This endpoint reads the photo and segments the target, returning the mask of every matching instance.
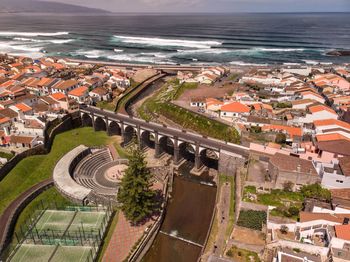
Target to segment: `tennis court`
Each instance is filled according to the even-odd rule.
[[[51,261],[59,262],[72,261],[92,261],[101,242],[110,216],[107,210],[93,210],[92,208],[78,207],[71,207],[67,210],[46,210],[36,213],[41,214],[35,219],[30,219],[33,223],[25,235],[25,240],[17,245],[18,249],[11,253],[9,262],[24,262],[28,261],[32,262]]]
[[[19,248],[15,254],[10,261],[13,262],[26,262],[28,261],[33,262],[47,262],[54,251],[55,250],[55,246],[51,245],[32,245],[24,244],[19,247]]]
[[[82,229],[82,226],[85,231],[93,230],[98,230],[102,227],[104,219],[107,213],[103,212],[78,212],[69,228],[69,232],[74,232],[78,230],[78,228]]]
[[[36,230],[40,233],[52,230],[57,231],[62,231],[62,233],[65,231],[74,217],[75,213],[74,211],[66,211],[50,210],[46,210],[38,221],[35,226]]]
[[[63,262],[70,261],[79,262],[92,261],[91,255],[92,248],[90,247],[85,247],[79,246],[73,247],[59,246],[56,252],[53,257],[50,261],[53,262]]]

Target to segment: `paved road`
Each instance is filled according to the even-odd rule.
[[[217,149],[225,151],[243,156],[248,157],[249,153],[249,148],[242,146],[226,142],[216,139],[203,136],[183,130],[181,130],[154,123],[149,122],[136,118],[130,117],[126,115],[121,114],[117,114],[111,111],[105,110],[100,109],[92,106],[86,106],[88,107],[83,107],[79,110],[82,112],[93,114],[96,116],[107,117],[111,120],[115,119],[130,124],[141,127],[144,129],[149,130],[153,132],[155,130],[162,134],[169,135],[173,137],[177,137],[184,140],[195,143],[198,142],[200,146],[212,149]]]
[[[25,202],[26,199],[34,194],[38,191],[45,187],[50,186],[48,185],[53,184],[53,180],[52,179],[48,179],[46,180],[41,182],[28,189],[28,190],[24,192],[15,199],[5,210],[2,214],[0,218],[0,253],[1,253],[3,245],[6,239],[6,236],[12,232],[7,231],[9,230],[10,223],[14,216],[16,210],[18,206]]]

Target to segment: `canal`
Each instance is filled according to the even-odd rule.
[[[199,177],[190,175],[187,170],[182,169],[180,172],[182,174],[174,176],[173,190],[169,199],[164,220],[160,230],[155,239],[153,244],[145,256],[142,261],[147,262],[175,262],[187,261],[185,262],[197,261],[201,253],[201,250],[205,242],[215,204],[216,192],[216,186],[213,186],[213,182],[210,182],[208,176]]]

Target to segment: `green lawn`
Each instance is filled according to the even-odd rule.
[[[261,261],[257,253],[248,250],[237,248],[236,246],[232,246],[226,253],[227,256],[233,259],[238,262],[248,262],[246,261],[255,262],[259,262]]]
[[[92,128],[87,127],[85,128],[74,129],[63,133],[56,136],[50,153],[46,155],[39,155],[26,158],[19,163],[17,165],[0,183],[0,215],[8,205],[19,195],[34,185],[50,177],[52,174],[53,169],[56,163],[62,156],[75,147],[81,144],[88,146],[96,146],[108,144],[109,138],[105,132],[94,132]]]
[[[9,153],[8,153],[0,151],[0,158],[7,158],[5,159],[10,160],[14,155],[15,154]]]
[[[113,101],[111,102],[103,101],[99,101],[96,106],[99,108],[108,110],[113,111],[114,111],[116,106],[114,102]]]

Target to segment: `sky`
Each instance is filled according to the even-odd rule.
[[[114,12],[350,12],[350,0],[45,0],[43,1],[59,2],[104,9]]]

